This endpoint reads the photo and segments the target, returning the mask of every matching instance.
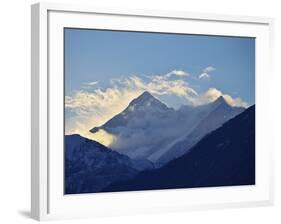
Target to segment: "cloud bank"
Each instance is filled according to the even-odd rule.
[[[108,146],[114,140],[114,136],[108,136],[108,133],[97,133],[100,135],[90,133],[89,130],[96,126],[100,126],[111,118],[125,109],[132,100],[140,95],[143,91],[148,91],[155,96],[170,96],[184,98],[187,104],[196,106],[206,104],[212,102],[220,96],[224,96],[228,103],[233,106],[241,106],[246,107],[249,105],[240,98],[232,98],[230,95],[226,94],[215,88],[211,88],[202,93],[198,93],[189,83],[187,79],[190,75],[189,73],[182,70],[174,70],[170,72],[162,75],[145,76],[145,77],[133,75],[127,78],[110,80],[110,86],[106,89],[99,87],[98,82],[91,82],[88,84],[91,88],[84,89],[77,91],[71,96],[65,96],[65,104],[66,112],[72,115],[67,116],[66,129],[66,134],[78,133],[89,138],[98,140]],[[215,71],[213,67],[208,67],[204,69],[207,72]]]

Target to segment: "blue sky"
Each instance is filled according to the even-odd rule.
[[[181,69],[193,74],[199,74],[206,66],[212,66],[217,69],[213,73],[211,82],[202,84],[203,85],[212,85],[232,95],[238,95],[250,104],[254,104],[255,62],[255,42],[253,38],[222,37],[216,36],[180,35],[151,33],[106,31],[75,29],[65,29],[65,61],[66,95],[81,88],[81,84],[87,82],[97,81],[106,86],[108,80],[115,77],[125,76],[129,76],[133,74],[143,74],[147,75],[158,74],[162,74],[175,69]]]
[[[90,94],[87,98],[95,100],[97,96],[92,94],[99,94],[104,96],[114,93],[105,90],[113,87],[111,80],[119,80],[119,87],[124,89],[124,82],[132,77],[137,77],[145,84],[145,88],[155,90],[155,86],[151,82],[152,77],[164,76],[173,71],[181,71],[188,75],[171,75],[165,85],[184,87],[194,90],[198,95],[197,99],[201,99],[210,89],[217,90],[223,94],[230,96],[234,99],[238,98],[249,105],[255,104],[255,39],[251,38],[174,34],[110,31],[79,29],[65,29],[65,93],[68,98],[66,107],[67,117],[74,119],[74,115],[86,107],[80,104],[85,101],[85,95]],[[185,99],[192,99],[181,95],[176,96],[166,91],[154,92],[164,101],[172,106],[173,102],[185,103]],[[128,95],[128,101],[134,95]],[[205,73],[204,78],[198,78]],[[80,96],[76,95],[80,90]],[[120,86],[120,79],[123,84]]]

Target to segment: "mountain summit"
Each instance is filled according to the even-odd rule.
[[[136,100],[139,101],[143,101],[151,99],[152,98],[156,98],[154,96],[147,91],[145,91],[135,99],[132,101],[132,102]]]
[[[221,104],[227,104],[228,106],[228,104],[225,98],[221,95],[222,96],[220,96],[212,103]]]
[[[129,111],[127,110],[131,111],[136,109],[141,110],[155,110],[159,111],[164,110],[164,111],[169,110],[171,110],[171,108],[169,108],[163,103],[157,99],[147,91],[145,91],[138,97],[131,101],[129,105],[123,112],[123,113]]]
[[[146,91],[139,96],[131,101],[127,107],[123,111],[112,118],[103,125],[99,127],[95,127],[89,131],[94,133],[102,129],[106,130],[106,131],[115,133],[114,129],[124,127],[129,127],[135,129],[140,128],[144,128],[143,126],[147,125],[149,119],[150,121],[149,123],[153,122],[152,117],[158,118],[156,117],[161,114],[170,113],[174,111],[173,109],[168,107],[163,103],[157,99],[152,95]]]

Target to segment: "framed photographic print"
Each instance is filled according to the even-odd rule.
[[[272,205],[273,197],[272,142],[268,127],[271,123],[269,99],[271,79],[272,19],[264,18],[177,12],[97,9],[90,7],[41,3],[32,6],[32,200],[32,217],[39,220],[96,216],[105,216],[140,213],[179,211],[194,209]]]

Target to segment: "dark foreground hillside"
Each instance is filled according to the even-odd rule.
[[[115,181],[127,179],[137,174],[138,172],[137,167],[129,157],[120,154],[104,146],[97,142],[78,135],[67,135],[65,138],[65,194],[90,193],[98,192],[106,186]]]
[[[141,190],[164,189],[224,186],[247,185],[251,185],[255,184],[255,106],[252,106],[242,113],[224,124],[223,126],[209,134],[193,147],[190,152],[177,159],[173,160],[163,167],[154,170],[144,171],[131,179],[126,181],[118,181],[103,189],[104,192],[120,191]]]

